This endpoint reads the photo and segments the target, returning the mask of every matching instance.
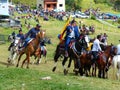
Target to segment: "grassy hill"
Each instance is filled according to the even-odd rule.
[[[95,8],[93,9],[100,8],[101,11],[104,12],[111,12],[116,13],[112,8],[112,7],[107,4],[96,4],[95,5],[94,0],[82,0],[80,4],[80,6],[81,6],[83,11],[89,8]],[[14,3],[21,3],[26,5],[30,5],[32,7],[36,7],[36,3],[38,3],[36,1],[38,0],[13,0]],[[67,3],[66,2],[66,4],[67,4]],[[118,12],[117,11],[117,13],[118,13]]]

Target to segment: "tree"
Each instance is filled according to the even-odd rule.
[[[120,0],[116,0],[114,4],[114,9],[120,11]]]
[[[80,4],[82,0],[66,0],[66,6],[67,10],[72,10],[70,9],[75,10],[82,8],[80,6]]]

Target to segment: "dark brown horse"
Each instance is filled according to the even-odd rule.
[[[26,54],[26,57],[22,63],[22,67],[21,65],[22,68],[24,64],[27,60],[27,68],[29,68],[30,58],[30,56],[34,55],[38,57],[38,59],[42,57],[41,56],[40,51],[39,53],[37,52],[40,46],[40,40],[44,38],[44,32],[43,31],[39,31],[41,32],[37,32],[39,33],[37,34],[35,39],[34,39],[28,44],[26,48],[25,48],[21,51],[20,52],[19,59],[18,57],[18,62],[16,67],[20,66],[19,65],[20,60],[23,54]]]
[[[98,58],[96,62],[97,63],[95,63],[98,68],[98,77],[101,78],[102,77],[103,78],[107,78],[108,77],[107,74],[108,69],[109,59],[110,59],[115,55],[114,46],[112,45],[108,45],[107,47],[106,45],[104,52],[100,53],[99,52]],[[94,74],[96,75],[96,70]]]
[[[66,69],[65,64],[68,58],[70,58],[68,68],[70,67],[72,59],[73,60],[75,60],[77,64],[76,64],[75,68],[79,69],[79,73],[80,71],[81,73],[80,68],[81,70],[80,65],[80,60],[79,59],[81,58],[79,58],[81,54],[81,53],[85,47],[86,48],[87,48],[87,44],[88,45],[86,41],[84,36],[80,36],[82,37],[77,41],[76,41],[73,43],[72,44],[69,48],[68,51],[69,57],[65,57],[64,54],[65,56],[64,43],[57,44],[59,45],[57,46],[55,54],[54,59],[55,64],[53,68],[53,71],[57,70],[56,69],[58,59],[62,54],[64,56],[64,60],[63,60],[62,64],[64,68],[64,74],[67,74],[67,70]]]

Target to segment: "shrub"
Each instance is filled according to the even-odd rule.
[[[96,20],[96,18],[93,14],[91,17],[91,19]]]

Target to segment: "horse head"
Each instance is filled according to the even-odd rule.
[[[45,36],[45,31],[42,30],[38,32],[36,36],[38,39],[42,40]]]
[[[14,36],[10,34],[8,37],[8,41],[13,42],[14,40]]]
[[[112,44],[110,45],[105,46],[105,50],[106,54],[110,54],[108,55],[112,57],[115,55],[116,55],[117,48]]]
[[[89,40],[87,36],[82,35],[78,41],[79,43],[83,48],[84,49],[86,50],[88,48],[89,44]]]

